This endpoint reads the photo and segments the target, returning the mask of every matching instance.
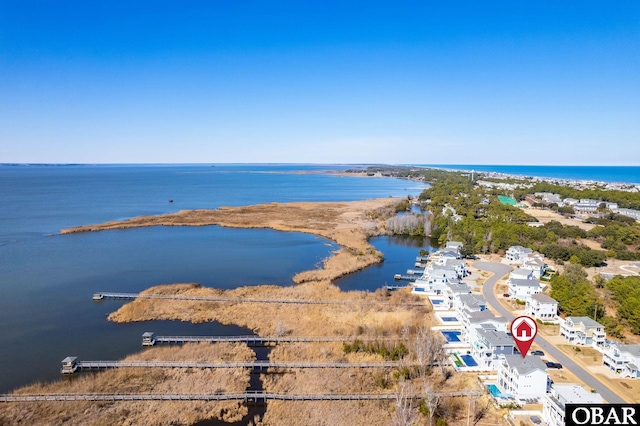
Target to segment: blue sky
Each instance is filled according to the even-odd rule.
[[[0,0],[0,162],[118,163],[263,162],[469,164],[583,164],[636,165],[640,163],[640,1],[559,2],[555,1],[420,2],[246,1],[63,1]]]

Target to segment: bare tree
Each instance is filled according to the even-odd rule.
[[[395,393],[395,403],[394,405],[395,409],[392,415],[392,425],[397,426],[410,426],[414,424],[417,419],[418,413],[414,397],[415,391],[412,384],[402,378],[398,384]]]
[[[423,385],[423,392],[424,402],[427,409],[427,414],[429,421],[429,426],[433,426],[433,419],[438,408],[440,399],[439,395],[435,393],[433,387],[429,383],[425,382]]]

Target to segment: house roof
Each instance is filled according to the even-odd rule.
[[[523,264],[526,265],[541,267],[545,265],[545,262],[541,259],[537,257],[533,257],[531,258],[530,258]]]
[[[553,389],[563,403],[602,403],[603,401],[601,394],[589,392],[581,386],[576,384],[554,384]]]
[[[485,330],[481,329],[477,332],[483,339],[493,347],[500,346],[509,346],[514,347],[514,342],[513,337],[502,331],[490,330]]]
[[[469,294],[472,292],[471,291],[468,285],[464,283],[450,283],[448,286],[452,293],[461,294]]]
[[[498,320],[498,319],[492,312],[488,310],[483,310],[485,311],[479,311],[471,312],[468,316],[470,324],[471,323],[485,322],[489,320]]]
[[[536,287],[536,288],[540,287],[540,283],[538,280],[522,279],[511,279],[510,281],[510,285],[512,285],[516,287]]]
[[[521,246],[517,245],[519,246],[513,246],[509,247],[508,251],[512,252],[517,251],[523,253],[530,253],[533,251],[532,249]]]
[[[519,268],[517,268],[510,273],[510,276],[515,275],[525,275],[527,276],[532,274],[532,271],[527,269]]]
[[[458,296],[461,303],[465,306],[470,308],[474,307],[478,307],[482,305],[486,306],[487,303],[484,297],[476,294],[462,294]]]
[[[640,345],[634,344],[617,344],[618,349],[622,352],[626,352],[630,354],[635,357],[640,357]]]
[[[584,326],[588,328],[597,327],[603,327],[603,326],[592,319],[588,317],[577,317],[573,316],[575,317],[568,317],[564,320],[566,321],[570,321],[569,320],[574,324],[582,323]]]
[[[505,361],[509,369],[515,369],[519,375],[526,375],[536,370],[546,371],[546,365],[542,360],[540,356],[534,356],[530,355],[522,358],[522,355],[504,355]]]
[[[536,300],[541,303],[553,303],[557,304],[558,302],[557,301],[546,294],[542,293],[538,293],[536,294],[531,296],[532,299]]]

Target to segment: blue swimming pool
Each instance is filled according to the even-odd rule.
[[[456,322],[459,320],[455,317],[441,317],[441,320],[444,322]]]
[[[496,398],[502,397],[503,394],[499,391],[498,387],[494,384],[490,384],[486,386],[492,396]]]
[[[470,355],[461,355],[460,357],[468,367],[474,367],[478,366],[478,365],[475,359]]]
[[[432,299],[431,302],[432,304],[437,305],[441,304],[443,301],[444,300],[436,299]]]
[[[461,336],[461,332],[457,331],[441,331],[442,334],[448,342],[459,342],[461,341],[460,336]]]

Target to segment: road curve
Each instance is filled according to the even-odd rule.
[[[627,402],[572,360],[566,355],[538,334],[535,339],[535,343],[543,349],[548,354],[554,358],[574,374],[588,386],[592,388],[602,396],[604,400],[610,403],[623,403]],[[494,293],[494,287],[497,281],[506,275],[512,268],[504,264],[492,262],[477,262],[472,265],[478,269],[495,274],[487,279],[483,286],[483,295],[494,312],[496,312],[503,316],[509,321],[513,320],[516,317],[500,304]]]

